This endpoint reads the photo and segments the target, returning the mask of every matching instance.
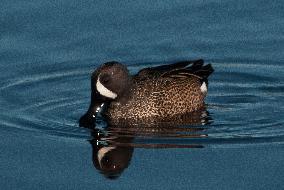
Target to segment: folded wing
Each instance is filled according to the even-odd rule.
[[[199,78],[201,82],[208,82],[207,78],[209,77],[209,76],[214,70],[210,64],[204,66],[204,62],[201,58],[200,60],[188,61],[177,62],[172,64],[159,66],[155,67],[146,68],[139,71],[137,75],[133,76],[138,80],[149,79],[153,79],[163,77],[178,78],[191,77],[193,76]]]

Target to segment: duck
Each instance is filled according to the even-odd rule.
[[[196,112],[205,108],[205,98],[208,92],[208,77],[212,74],[214,70],[211,64],[204,65],[204,60],[200,59],[191,61],[181,61],[169,64],[152,67],[143,68],[132,76],[125,65],[116,61],[107,62],[98,67],[91,75],[91,100],[90,105],[86,113],[80,118],[79,122],[80,126],[92,125],[95,121],[98,111],[109,123],[118,123],[128,121],[135,121],[146,122],[150,120],[155,121],[172,120],[171,118],[178,116]]]

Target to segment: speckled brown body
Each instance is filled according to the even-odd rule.
[[[163,77],[155,79],[135,80],[130,91],[131,93],[127,102],[122,104],[120,101],[113,101],[110,105],[106,113],[106,115],[114,121],[119,120],[124,118],[133,119],[147,119],[151,118],[160,119],[171,117],[178,114],[184,114],[192,112],[203,108],[204,104],[205,93],[201,92],[200,88],[201,84],[200,79],[195,76],[191,76],[187,77],[174,78],[168,77]]]

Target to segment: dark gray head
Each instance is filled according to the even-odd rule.
[[[95,120],[96,113],[106,104],[113,100],[117,100],[121,103],[126,103],[130,94],[131,82],[131,77],[126,67],[120,63],[116,62],[107,62],[97,69],[92,73],[91,86],[92,90],[91,95],[91,103],[87,112],[81,117],[79,121],[79,125],[86,128],[93,127]]]
[[[130,77],[129,73],[127,69],[123,64],[116,62],[109,62],[105,63],[93,73],[92,80],[92,91],[96,90],[100,95],[106,98],[113,99],[113,100],[121,97],[128,93],[130,82]]]

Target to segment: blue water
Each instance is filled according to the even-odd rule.
[[[246,189],[279,189],[283,186],[284,160],[284,101],[284,2],[279,0],[267,1],[258,0],[224,1],[216,0],[194,1],[177,0],[173,1],[76,1],[72,0],[52,1],[31,0],[25,1],[10,1],[2,0],[0,8],[0,98],[0,189]],[[209,122],[205,125],[183,126],[174,126],[170,129],[108,129],[103,119],[98,121],[96,130],[80,128],[77,121],[88,108],[90,97],[90,73],[105,61],[116,60],[128,65],[129,70],[134,73],[142,68],[182,60],[197,59],[201,58],[213,65],[215,71],[209,79],[209,92],[206,100]],[[115,179],[109,179],[103,164],[122,168]],[[104,162],[98,163],[98,153],[112,149],[104,158]]]

